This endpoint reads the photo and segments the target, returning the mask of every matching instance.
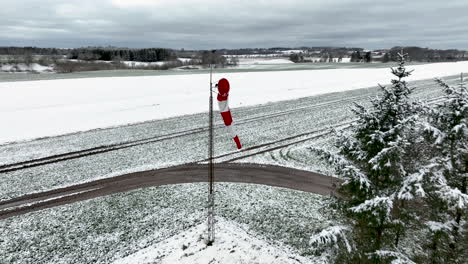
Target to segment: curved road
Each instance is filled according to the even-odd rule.
[[[161,169],[131,173],[111,178],[103,179],[49,191],[27,195],[0,203],[0,219],[4,219],[43,209],[116,193],[123,192],[145,187],[173,184],[207,182],[207,165],[190,164]],[[336,188],[342,182],[338,178],[327,176],[312,172],[283,167],[269,165],[247,164],[222,163],[215,165],[215,182],[249,183],[281,187],[324,195],[337,195]]]

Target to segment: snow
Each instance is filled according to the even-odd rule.
[[[375,197],[362,203],[357,206],[351,207],[350,210],[355,213],[372,212],[370,213],[374,214],[375,209],[379,209],[385,212],[385,214],[388,218],[390,216],[391,210],[393,207],[393,201],[391,198],[387,197]]]
[[[14,69],[14,65],[8,64],[2,64],[0,68],[1,71],[4,72],[9,72],[13,70]]]
[[[290,54],[297,53],[305,53],[305,51],[303,50],[283,50],[285,51],[281,51],[281,53],[285,54],[289,54],[288,55]]]
[[[193,59],[189,58],[178,58],[179,61],[184,62],[182,63],[188,62]]]
[[[249,58],[240,58],[239,60],[239,64],[240,66],[245,65],[254,65],[273,64],[292,64],[293,62],[288,59],[284,58],[272,59]]]
[[[162,186],[153,188],[144,188],[124,193],[111,195],[47,209],[0,221],[0,231],[3,240],[0,244],[0,255],[3,263],[77,263],[108,263],[149,247],[158,248],[158,243],[202,223],[200,231],[194,234],[193,241],[206,231],[206,183]],[[243,231],[249,234],[247,243],[255,244],[258,233],[262,236],[260,245],[271,245],[264,241],[289,246],[302,254],[308,251],[309,247],[307,242],[310,235],[321,229],[334,223],[331,219],[330,210],[323,209],[328,204],[328,200],[318,195],[265,186],[245,184],[220,184],[216,184],[217,196],[217,205],[216,216],[237,223],[236,233]],[[216,227],[216,241],[221,241],[219,234],[225,232],[219,227],[224,226],[221,218]],[[308,263],[327,263],[328,253]],[[283,253],[292,251],[286,249],[277,254]],[[246,203],[247,198],[253,202]],[[283,248],[275,246],[274,249]],[[296,256],[292,253],[288,256]]]
[[[446,223],[435,222],[433,221],[429,221],[425,223],[428,228],[433,232],[438,232],[442,231],[449,232],[451,229],[450,225]]]
[[[36,72],[40,73],[49,72],[53,72],[54,70],[53,66],[44,66],[37,63],[33,63],[29,65],[27,65],[23,63],[18,63],[20,64],[0,64],[0,72]]]
[[[416,263],[412,261],[406,257],[406,256],[399,252],[386,250],[379,250],[375,252],[375,256],[376,255],[382,258],[390,258],[391,260],[390,264],[414,264]]]
[[[346,236],[345,232],[351,230],[350,227],[346,226],[339,225],[337,226],[332,226],[322,230],[322,231],[315,235],[311,237],[310,244],[314,246],[315,245],[335,245],[339,242],[337,241],[343,240],[344,243],[348,252],[352,252],[352,248]]]
[[[14,209],[14,210],[26,207],[29,207],[35,204],[40,203],[44,203],[55,200],[63,198],[77,195],[88,192],[91,192],[95,190],[97,190],[100,188],[90,188],[90,189],[82,191],[74,192],[62,195],[56,196],[50,197],[52,198],[44,199],[39,201],[32,199],[31,198],[31,202],[26,203],[22,203],[11,206],[6,207],[5,205],[0,205],[0,213],[4,210],[10,210]]]
[[[341,62],[343,63],[347,63],[351,62],[351,58],[349,57],[345,57],[341,59],[343,60]]]
[[[7,127],[0,131],[0,143],[32,139],[133,123],[204,112],[208,110],[209,82],[208,74],[189,74],[181,75],[71,79],[22,82],[5,82],[0,84],[0,123]],[[388,83],[391,78],[390,68],[360,68],[358,69],[337,69],[263,72],[213,73],[213,81],[224,77],[231,81],[230,103],[232,108],[262,104],[266,103],[374,86],[378,83]],[[430,64],[411,66],[416,72],[407,80],[411,81],[458,74],[468,69],[468,62]]]
[[[200,224],[179,234],[133,254],[124,258],[115,261],[114,264],[137,263],[154,263],[167,264],[171,263],[188,264],[196,263],[200,264],[217,263],[229,264],[240,263],[250,263],[267,264],[282,263],[286,264],[291,263],[318,263],[294,253],[287,248],[281,245],[274,245],[253,236],[244,231],[242,227],[234,222],[218,218],[217,221],[215,241],[212,246],[207,246],[202,236],[206,231],[206,223]]]
[[[316,57],[312,56],[312,57],[305,56],[304,59],[305,61],[309,61],[313,63],[326,63],[328,62],[328,58],[322,57]],[[335,63],[349,63],[351,62],[351,58],[349,57],[342,57],[340,62],[338,57],[334,57],[333,59],[332,57],[332,62]]]
[[[154,65],[158,66],[162,66],[168,62],[163,61],[153,62],[149,62],[131,61],[122,61],[125,65],[133,67],[141,67],[154,66]]]
[[[284,54],[278,53],[274,53],[272,54],[252,54],[234,55],[223,55],[223,56],[228,58],[232,57],[243,58],[267,58],[280,57],[284,56]]]

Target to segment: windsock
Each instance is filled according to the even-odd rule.
[[[235,142],[238,149],[241,149],[242,147],[240,140],[233,128],[232,122],[233,122],[231,114],[228,103],[228,95],[230,88],[228,80],[224,78],[223,78],[218,81],[217,87],[218,89],[218,94],[217,98],[219,107],[219,110],[223,119],[224,123],[232,137]]]

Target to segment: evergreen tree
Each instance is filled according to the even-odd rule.
[[[365,56],[365,60],[367,64],[368,63],[372,62],[372,53],[370,52],[366,52]]]
[[[468,243],[468,228],[467,219],[468,197],[467,193],[468,163],[468,91],[462,79],[458,87],[452,87],[439,79],[435,80],[442,86],[445,97],[445,101],[429,111],[428,118],[425,128],[425,136],[429,146],[426,154],[428,162],[420,171],[408,178],[400,194],[401,197],[417,195],[422,198],[430,210],[423,215],[428,237],[425,246],[428,252],[424,260],[429,263],[463,263],[468,257],[466,247]]]
[[[357,52],[353,52],[351,55],[351,62],[358,62],[359,60]]]
[[[390,57],[388,52],[386,52],[382,58],[382,62],[385,63],[389,62],[390,61]]]
[[[360,51],[357,51],[356,54],[356,60],[357,62],[361,62],[362,61],[362,57]]]
[[[407,54],[398,54],[399,62],[398,67],[392,68],[392,72],[397,78],[392,80],[391,87],[381,87],[383,95],[372,100],[370,110],[358,104],[353,111],[359,119],[349,134],[339,134],[336,146],[339,152],[333,153],[320,149],[311,149],[319,154],[335,167],[336,173],[345,180],[339,190],[345,199],[339,200],[351,234],[347,241],[355,248],[351,251],[345,249],[337,256],[337,263],[386,263],[392,260],[399,260],[405,263],[411,262],[402,249],[400,242],[406,234],[407,225],[411,223],[412,217],[408,209],[408,201],[398,198],[398,194],[406,178],[417,169],[418,164],[413,160],[414,154],[411,145],[417,137],[415,127],[419,108],[417,104],[408,102],[408,96],[412,91],[403,79],[412,73],[404,67]]]

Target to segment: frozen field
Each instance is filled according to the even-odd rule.
[[[68,79],[89,78],[112,77],[118,76],[123,77],[148,76],[183,75],[196,74],[208,74],[210,69],[196,67],[198,69],[180,69],[158,70],[112,70],[102,71],[80,72],[61,74],[29,74],[21,73],[17,74],[0,72],[0,82],[10,82],[24,81],[47,80]],[[215,71],[219,73],[252,72],[279,71],[317,70],[328,69],[350,69],[373,68],[388,68],[395,65],[394,63],[373,63],[369,64],[363,63],[285,63],[284,58],[281,63],[265,63],[263,58],[260,63],[255,63],[259,60],[252,60],[243,67],[242,64],[234,67],[218,68]],[[422,63],[409,63],[409,65],[419,65]]]
[[[0,221],[0,231],[3,235],[0,241],[0,255],[5,256],[8,263],[68,263],[72,262],[93,263],[106,263],[158,256],[158,252],[151,251],[151,247],[157,246],[176,258],[179,235],[187,235],[201,228],[205,220],[206,184],[185,184],[152,188],[147,188],[126,193],[121,193],[15,217]],[[206,130],[195,130],[207,124],[206,113],[180,116],[132,125],[91,131],[0,146],[0,166],[98,146],[153,137],[157,140],[140,145],[100,154],[0,174],[0,200],[10,199],[28,193],[41,191],[132,171],[163,167],[200,160],[206,157]],[[238,162],[250,162],[274,164],[328,173],[329,169],[306,149],[310,145],[330,147],[330,138],[319,131],[351,121],[353,117],[349,110],[353,102],[366,102],[370,96],[375,96],[378,92],[374,82],[371,88],[357,89],[277,102],[279,97],[261,105],[242,106],[233,110],[235,123],[245,146],[271,144],[254,152],[238,153],[221,125],[216,130],[216,155],[229,154],[216,162],[234,159]],[[247,250],[241,242],[245,238],[249,243],[287,254],[306,263],[319,263],[326,255],[314,257],[308,242],[311,235],[336,222],[329,198],[302,192],[264,186],[244,184],[217,184],[217,214],[224,229],[219,231],[226,250],[235,246],[247,254],[262,254],[261,250],[254,249]],[[440,88],[431,80],[410,82],[416,89],[413,99],[427,99],[440,97]],[[234,229],[240,238],[226,243],[225,236]],[[294,94],[302,97],[311,92],[309,88]],[[450,83],[457,83],[458,76],[445,78]],[[391,76],[387,68],[383,84],[389,81]],[[204,252],[193,255],[193,259],[205,258]],[[207,100],[205,92],[202,97],[205,106]],[[282,91],[272,89],[280,97]],[[217,125],[221,122],[216,114]],[[188,235],[188,240],[195,239]]]
[[[131,172],[172,166],[206,159],[207,114],[203,113],[165,119],[109,129],[94,130],[88,132],[0,146],[0,166],[53,156],[62,154],[129,142],[128,147],[72,159],[2,173],[0,180],[0,200],[9,199],[33,192],[37,192]],[[238,153],[223,127],[219,115],[214,115],[217,126],[215,133],[215,155],[224,155],[215,161],[222,162],[234,159],[240,162],[267,163],[326,173],[327,169],[313,157],[302,154],[306,151],[303,147],[315,142],[319,144],[328,144],[328,137],[324,133],[331,127],[338,127],[350,122],[353,117],[350,110],[354,102],[366,102],[370,96],[375,96],[378,91],[376,87],[353,90],[343,93],[331,93],[318,96],[233,109],[234,124],[245,148],[265,144],[265,146],[254,150]],[[431,80],[411,83],[418,87],[413,98],[433,98],[440,95],[440,88]],[[447,79],[454,84],[457,80],[457,76]],[[268,150],[283,146],[285,147],[272,151]]]
[[[0,83],[0,122],[8,127],[0,131],[0,143],[10,142],[64,134],[159,119],[203,112],[207,111],[208,83],[207,75],[181,75],[134,77],[115,77],[25,82],[10,82]],[[270,102],[293,99],[334,92],[338,92],[388,83],[391,76],[388,68],[364,69],[336,69],[301,71],[254,72],[238,73],[214,73],[214,81],[226,76],[231,82],[230,102],[232,108],[256,105]],[[411,67],[416,72],[409,80],[418,80],[441,76],[458,74],[468,69],[468,62],[418,65]]]

